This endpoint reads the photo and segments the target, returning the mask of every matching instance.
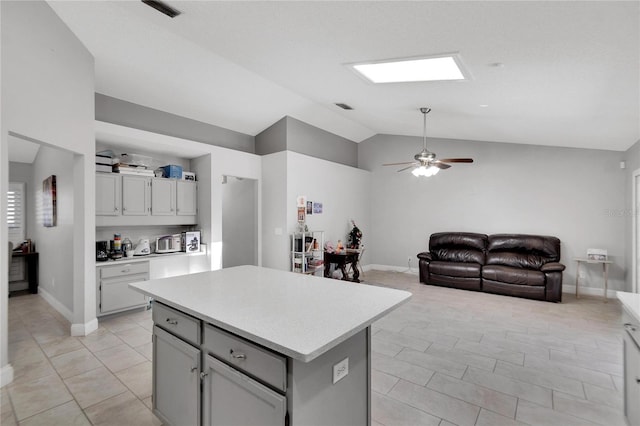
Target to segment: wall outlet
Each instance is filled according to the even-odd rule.
[[[333,384],[336,384],[340,380],[347,376],[349,372],[349,359],[348,357],[333,366]]]

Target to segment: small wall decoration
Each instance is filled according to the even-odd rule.
[[[306,207],[306,198],[308,198],[304,195],[300,195],[296,197],[296,201],[297,207]]]
[[[298,222],[300,223],[304,223],[305,221],[305,207],[298,207],[297,210],[297,214]]]
[[[314,202],[313,205],[313,214],[322,214],[323,210],[323,204],[319,202]]]
[[[307,215],[311,215],[313,212],[313,202],[311,201],[307,201],[306,204],[306,213]]]
[[[187,231],[185,237],[185,245],[187,253],[191,253],[200,252],[200,247],[201,231]]]
[[[43,181],[43,194],[42,203],[43,227],[55,227],[57,223],[56,194],[56,175],[51,175]]]

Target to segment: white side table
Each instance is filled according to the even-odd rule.
[[[606,304],[607,300],[608,274],[608,265],[614,262],[610,260],[594,260],[586,258],[573,258],[577,262],[576,277],[576,298],[579,298],[579,272],[581,263],[596,264],[602,264],[603,271],[604,287],[604,301]]]

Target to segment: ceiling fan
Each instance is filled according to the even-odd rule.
[[[412,173],[415,177],[422,176],[432,176],[438,173],[440,169],[447,169],[451,167],[451,165],[446,163],[473,163],[473,159],[469,158],[451,158],[436,160],[436,154],[427,150],[426,125],[426,115],[432,110],[429,108],[423,107],[419,109],[423,115],[423,150],[414,156],[415,161],[383,164],[383,166],[388,166],[409,165],[397,171],[400,172],[413,168]]]

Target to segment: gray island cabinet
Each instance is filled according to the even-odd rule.
[[[261,425],[367,425],[371,423],[371,324],[408,300],[412,295],[405,291],[352,283],[252,266],[242,266],[226,269],[129,284],[131,288],[153,298],[153,411],[166,425]]]

